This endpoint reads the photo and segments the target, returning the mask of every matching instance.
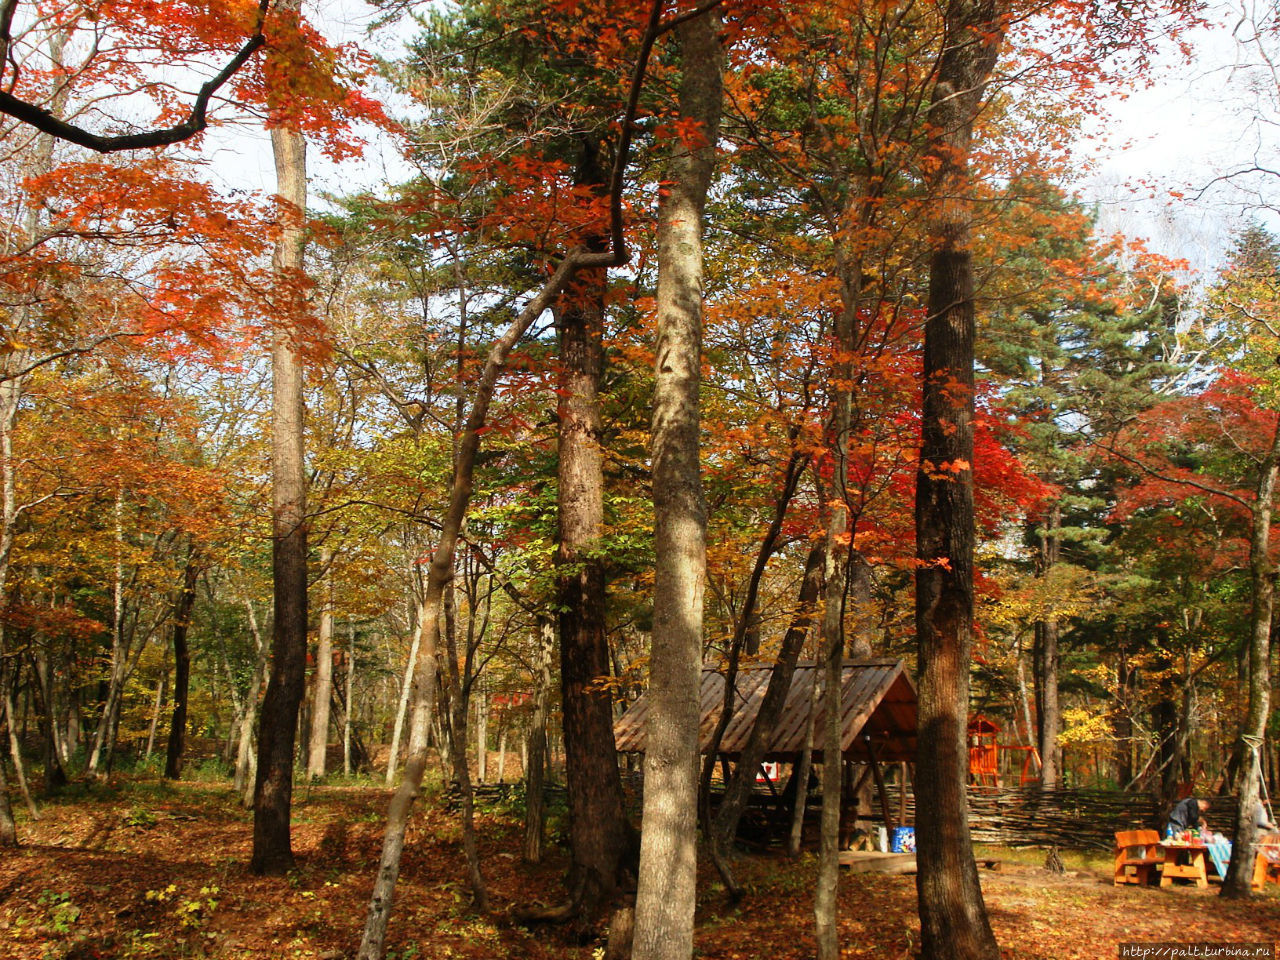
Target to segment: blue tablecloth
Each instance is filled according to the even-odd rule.
[[[1221,840],[1207,844],[1207,854],[1219,877],[1225,877],[1232,850],[1232,845],[1230,841]]]

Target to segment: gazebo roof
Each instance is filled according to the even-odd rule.
[[[916,694],[901,661],[895,659],[845,660],[842,681],[842,752],[849,761],[867,760],[871,749],[877,761],[914,761],[916,730]],[[809,662],[796,665],[784,709],[764,759],[794,762],[804,748],[815,680],[823,671],[820,666]],[[722,739],[719,755],[733,760],[740,754],[753,727],[773,670],[773,665],[741,667],[735,684],[737,700],[733,716]],[[704,665],[701,683],[700,752],[707,751],[724,701],[725,677],[718,669]],[[643,695],[613,725],[618,751],[644,753],[648,700]],[[816,705],[814,762],[822,762],[821,739],[826,712],[820,699]]]

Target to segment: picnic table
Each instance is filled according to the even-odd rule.
[[[1161,887],[1171,886],[1175,879],[1186,879],[1194,881],[1196,887],[1208,887],[1206,861],[1209,847],[1201,841],[1179,841],[1165,840],[1158,845],[1163,856],[1160,884]]]

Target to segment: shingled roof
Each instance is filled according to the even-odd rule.
[[[916,694],[901,661],[893,659],[845,660],[842,682],[842,751],[848,761],[865,761],[868,755],[865,735],[870,737],[877,761],[914,761],[916,729]],[[800,663],[795,669],[783,714],[768,749],[766,760],[793,761],[803,751],[814,681],[823,671],[814,663]],[[721,743],[720,755],[734,760],[740,753],[753,727],[773,670],[772,665],[742,667],[736,681],[737,706]],[[723,704],[725,677],[719,669],[704,665],[701,682],[700,752],[706,752]],[[618,751],[644,753],[648,697],[641,696],[615,723],[614,732]],[[821,702],[816,704],[814,762],[821,762],[821,734],[826,714]]]

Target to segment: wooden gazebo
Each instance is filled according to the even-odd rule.
[[[852,770],[846,766],[846,797],[856,795],[867,778],[873,776],[880,795],[886,827],[892,827],[897,819],[890,812],[880,765],[886,763],[910,763],[914,760],[917,722],[915,690],[900,660],[892,659],[845,660],[842,677],[842,760],[847,764],[866,765],[855,786],[852,781]],[[815,740],[811,756],[815,764],[823,763],[822,734],[826,719],[821,690],[815,704],[814,686],[825,671],[822,666],[809,662],[796,665],[783,712],[763,759],[796,764],[805,746],[811,709],[814,713]],[[736,762],[753,728],[774,668],[770,664],[740,668],[735,686],[736,706],[717,753],[722,760]],[[719,668],[704,666],[701,679],[700,752],[706,753],[723,707],[726,678]],[[649,706],[643,695],[614,724],[615,741],[620,752],[644,753],[646,722]]]

